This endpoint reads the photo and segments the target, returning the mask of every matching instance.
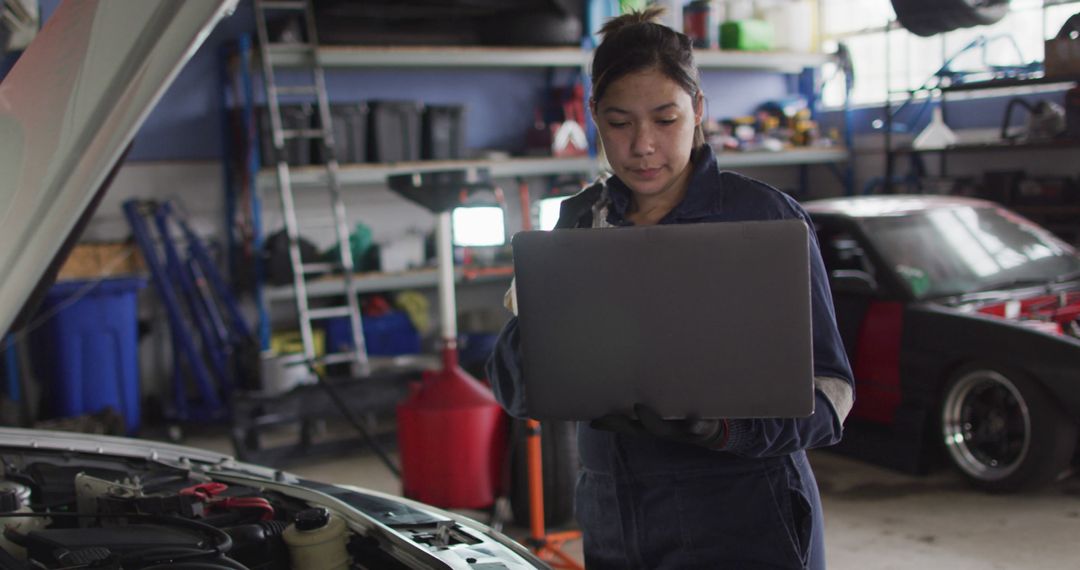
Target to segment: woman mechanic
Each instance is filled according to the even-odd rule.
[[[804,450],[836,443],[853,402],[852,375],[835,323],[827,279],[815,238],[810,241],[816,413],[799,419],[664,420],[647,408],[636,409],[636,417],[610,416],[577,425],[582,468],[575,495],[576,518],[583,532],[585,562],[589,569],[618,568],[824,568],[824,524],[817,484]],[[590,107],[613,175],[563,202],[558,228],[618,226],[799,218],[811,224],[805,211],[791,198],[768,185],[719,168],[701,129],[704,102],[689,38],[655,22],[661,10],[652,9],[615,18],[602,28],[603,40],[594,53]],[[516,316],[503,329],[487,369],[497,398],[512,416],[525,415]],[[505,298],[512,311],[514,296],[510,290]]]

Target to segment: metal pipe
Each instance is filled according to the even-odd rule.
[[[438,214],[437,225],[438,290],[442,338],[450,346],[456,346],[457,333],[453,247],[452,238],[452,222],[450,210]]]

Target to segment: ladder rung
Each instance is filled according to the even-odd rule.
[[[321,138],[325,135],[321,129],[286,129],[282,131],[283,135],[286,139],[305,138],[313,139],[317,138]]]
[[[310,43],[296,42],[274,42],[267,45],[268,51],[271,55],[282,53],[299,53],[297,52],[307,53],[315,51],[315,45]]]
[[[260,4],[264,10],[302,10],[306,9],[306,2],[302,0],[263,0]]]
[[[324,273],[337,271],[340,267],[340,264],[330,263],[305,263],[301,266],[304,274]]]
[[[331,307],[312,309],[308,310],[308,316],[310,320],[325,319],[350,316],[352,312],[351,308],[347,306],[341,306],[339,307]]]
[[[278,94],[297,94],[301,95],[310,94],[316,94],[318,90],[317,85],[298,85],[294,86],[279,86],[272,89]]]
[[[293,354],[290,354],[279,357],[278,362],[286,366],[293,366],[303,364],[307,362],[307,357],[302,353],[297,353]]]
[[[320,363],[329,365],[348,362],[353,362],[357,360],[356,353],[352,352],[341,352],[337,353],[326,354],[316,360]]]
[[[313,359],[313,364],[334,364],[346,362],[352,362],[356,360],[356,354],[353,352],[339,352],[324,355]],[[282,356],[278,361],[283,365],[288,366],[296,366],[304,364],[308,362],[307,357],[301,353]]]

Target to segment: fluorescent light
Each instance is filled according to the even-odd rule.
[[[506,239],[505,230],[504,213],[502,208],[494,206],[479,206],[475,207],[457,207],[452,212],[453,245],[470,247],[493,246],[503,245]]]
[[[548,230],[554,229],[559,217],[561,202],[568,198],[568,196],[562,196],[558,197],[550,197],[539,200],[539,229],[547,231]]]

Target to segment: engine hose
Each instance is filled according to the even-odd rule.
[[[233,542],[231,537],[222,530],[207,524],[194,520],[179,517],[144,514],[125,514],[121,513],[109,514],[65,513],[56,512],[38,513],[15,512],[13,513],[0,513],[0,521],[4,518],[27,517],[68,518],[121,518],[160,523],[170,525],[183,526],[215,537],[217,544],[211,549],[199,551],[201,556],[212,554],[224,554],[231,549]],[[16,544],[22,546],[22,535],[11,529],[5,529],[4,536]]]
[[[387,453],[372,435],[368,429],[360,423],[348,408],[337,389],[317,370],[313,363],[309,360],[308,367],[317,379],[317,384],[325,390],[332,401],[346,419],[360,434],[365,443],[372,448],[383,463],[396,478],[401,479],[400,468],[396,465]]]

